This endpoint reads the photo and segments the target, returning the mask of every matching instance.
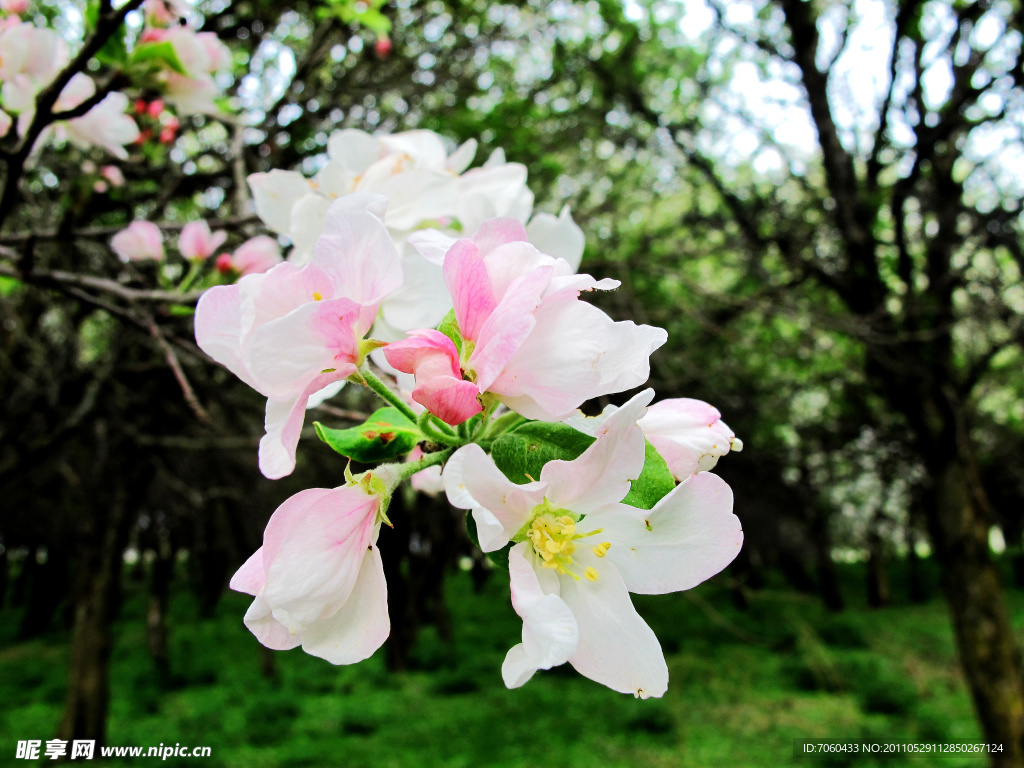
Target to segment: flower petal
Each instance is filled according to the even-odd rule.
[[[590,523],[603,529],[602,538],[612,543],[606,558],[618,567],[629,591],[642,594],[663,594],[692,588],[724,569],[737,555],[743,543],[741,521],[732,513],[733,495],[728,485],[718,476],[704,472],[690,477],[658,502],[652,510],[641,510],[623,505],[587,518]]]
[[[263,597],[257,596],[246,613],[243,620],[246,626],[264,646],[274,650],[288,650],[296,647],[300,644],[301,640],[298,634],[289,632],[288,628],[272,617],[269,605]]]
[[[645,457],[645,442],[643,434],[636,422],[644,413],[655,392],[651,388],[637,394],[625,405],[611,414],[595,432],[596,440],[585,452],[572,461],[552,460],[545,465],[540,479],[549,485],[548,498],[552,503],[580,514],[591,514],[609,505],[619,502],[629,493],[630,481],[636,479],[642,473]]]
[[[325,659],[333,664],[352,664],[370,657],[387,639],[390,629],[387,601],[387,588],[379,549],[374,545],[364,553],[356,582],[345,604],[333,616],[313,622],[302,631],[302,648],[308,653]]]
[[[264,536],[264,559],[267,575],[263,596],[272,609],[273,615],[292,631],[303,632],[314,622],[334,615],[348,600],[355,586],[366,549],[370,545],[380,501],[378,497],[368,494],[358,485],[328,489],[308,489],[288,499],[272,516]]]
[[[661,697],[667,689],[668,671],[660,645],[654,633],[635,610],[621,576],[613,564],[600,560],[585,552],[578,560],[581,567],[593,566],[600,572],[597,581],[582,580],[578,582],[568,577],[560,577],[561,596],[576,617],[579,628],[579,641],[577,649],[569,661],[576,670],[587,677],[620,692],[631,693],[640,698]]]
[[[543,501],[545,485],[539,482],[517,485],[508,480],[478,445],[472,444],[461,448],[449,458],[442,473],[448,500],[454,507],[472,510],[481,548],[485,552],[497,550],[506,544],[527,521],[533,509]]]
[[[229,583],[230,589],[256,596],[263,589],[265,582],[265,576],[262,546],[236,571]]]

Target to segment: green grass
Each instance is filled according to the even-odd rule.
[[[826,614],[815,599],[773,587],[757,594],[748,612],[735,611],[723,587],[712,582],[688,594],[636,599],[638,608],[662,639],[672,678],[664,699],[641,701],[612,692],[564,668],[539,674],[522,689],[507,692],[500,679],[500,665],[507,648],[519,640],[520,625],[509,604],[506,585],[497,573],[482,595],[473,594],[467,577],[453,576],[449,590],[456,640],[449,648],[427,629],[413,655],[413,672],[387,673],[380,653],[358,666],[334,667],[297,650],[277,654],[278,680],[261,678],[259,646],[240,622],[248,599],[231,593],[212,620],[199,620],[190,595],[177,595],[172,610],[171,684],[162,691],[146,652],[141,595],[131,595],[118,625],[113,665],[109,744],[148,746],[179,743],[212,747],[212,757],[201,760],[169,759],[162,764],[263,768],[282,766],[341,766],[345,768],[536,768],[612,768],[698,766],[776,766],[790,764],[793,738],[978,739],[979,734],[955,655],[945,607],[941,602],[872,611],[858,605],[837,616]],[[0,764],[14,763],[14,740],[52,738],[62,709],[68,648],[64,636],[54,635],[31,643],[0,645]],[[0,614],[0,638],[10,638],[18,616],[10,610]],[[1010,593],[1016,627],[1024,623],[1024,594]],[[946,768],[984,765],[984,761],[951,758],[935,761]],[[119,759],[111,765],[154,764],[154,760]],[[801,761],[808,765],[838,765],[842,762]]]

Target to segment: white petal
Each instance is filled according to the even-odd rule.
[[[585,237],[579,226],[572,220],[568,206],[564,206],[558,217],[545,213],[536,213],[526,227],[530,240],[541,252],[567,261],[575,272],[579,267],[585,247]]]
[[[539,482],[517,485],[508,480],[478,445],[472,444],[461,448],[451,456],[445,466],[442,474],[448,500],[454,507],[473,510],[481,549],[486,552],[493,551],[505,545],[528,520],[533,509],[543,501],[545,485]]]
[[[272,617],[270,609],[263,597],[256,597],[244,617],[244,623],[263,645],[274,650],[286,650],[294,648],[300,644],[301,640],[298,634],[292,633],[282,624]]]
[[[280,170],[273,170],[268,173],[254,173],[247,178],[252,191],[257,213],[260,217],[273,231],[287,235],[291,235],[292,209],[298,200],[311,192],[310,184],[300,173]]]
[[[265,584],[265,576],[262,546],[238,569],[231,578],[229,584],[230,589],[256,596],[260,593]]]
[[[583,578],[579,583],[567,576],[560,577],[562,598],[574,613],[579,626],[579,643],[576,651],[569,661],[575,669],[585,676],[620,692],[631,693],[640,698],[661,697],[667,689],[668,669],[659,643],[653,632],[635,610],[621,576],[612,564],[585,553],[578,559],[580,567],[593,566],[599,571],[599,578],[594,583]]]
[[[217,286],[209,289],[201,296],[196,308],[195,321],[195,332],[197,344],[205,353],[224,366],[251,387],[256,388],[254,380],[241,356],[241,314],[240,291],[237,285],[230,286]]]
[[[510,581],[513,607],[524,622],[522,634],[524,651],[538,669],[548,669],[566,662],[576,649],[579,638],[577,622],[572,612],[558,594],[559,580],[555,572],[535,564],[536,558],[532,552],[532,545],[525,541],[513,547],[509,554]]]
[[[541,480],[549,485],[548,498],[554,504],[580,514],[591,514],[609,505],[619,502],[629,493],[630,481],[635,479],[642,473],[645,457],[645,438],[636,423],[643,415],[654,394],[652,388],[636,394],[626,405],[611,414],[595,432],[596,440],[585,452],[573,461],[555,460],[547,463],[541,473]]]
[[[387,588],[380,553],[375,545],[372,549],[365,552],[355,585],[348,599],[339,611],[332,616],[312,623],[302,631],[302,648],[308,653],[325,659],[334,664],[352,664],[370,657],[387,639],[390,629],[387,601]]]
[[[427,229],[414,232],[408,236],[407,241],[424,259],[439,266],[443,265],[445,255],[456,242],[458,238],[436,229]]]
[[[659,501],[652,510],[641,510],[623,505],[587,518],[588,522],[603,529],[601,538],[613,544],[605,559],[616,563],[630,592],[644,594],[660,594],[689,589],[721,571],[736,557],[743,543],[741,521],[732,513],[733,497],[731,489],[721,478],[706,472],[692,476]]]

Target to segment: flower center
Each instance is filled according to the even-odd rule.
[[[529,540],[543,567],[552,569],[561,575],[568,575],[577,580],[581,578],[579,565],[572,556],[577,550],[579,540],[601,533],[602,529],[598,529],[584,533],[578,533],[576,528],[579,518],[567,510],[553,508],[551,504],[546,500],[535,508],[531,522],[526,525],[515,538],[522,541]],[[588,565],[582,572],[582,576],[592,582],[600,578],[597,569]],[[608,541],[592,547],[596,557],[604,557],[611,545]]]

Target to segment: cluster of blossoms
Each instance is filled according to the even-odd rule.
[[[723,569],[738,553],[743,537],[728,485],[708,471],[722,455],[741,446],[713,406],[680,398],[654,404],[650,388],[592,418],[577,410],[588,400],[637,388],[649,378],[649,356],[668,339],[663,329],[612,319],[581,295],[616,289],[618,282],[577,273],[584,238],[565,210],[560,217],[533,213],[524,168],[498,154],[471,170],[474,142],[449,154],[439,136],[424,130],[377,137],[357,131],[339,131],[330,138],[328,162],[314,180],[283,170],[249,177],[258,212],[270,228],[293,242],[288,261],[205,292],[196,310],[196,339],[202,349],[267,398],[266,432],[259,449],[260,469],[271,479],[291,473],[307,405],[349,382],[367,386],[388,404],[361,426],[341,431],[317,425],[319,437],[349,460],[380,464],[332,489],[308,489],[288,499],[271,517],[261,547],[232,578],[231,587],[255,597],[244,622],[263,644],[276,649],[301,648],[339,665],[368,658],[389,636],[386,583],[376,540],[392,494],[402,480],[413,477],[414,487],[444,492],[452,506],[469,511],[480,548],[508,564],[513,608],[523,620],[522,639],[509,650],[501,672],[508,687],[520,687],[537,671],[568,662],[582,674],[615,690],[645,697],[664,694],[669,676],[658,640],[634,608],[628,593],[662,594],[691,588]],[[208,229],[178,250],[210,254],[222,244]],[[393,387],[370,368],[369,356],[394,379]]]
[[[180,116],[200,113],[217,114],[224,111],[216,75],[231,68],[231,51],[211,32],[198,32],[186,23],[187,6],[180,0],[148,0],[144,5],[145,26],[130,52],[126,48],[106,62],[131,83],[145,91],[160,93]],[[98,100],[96,80],[83,72],[75,72],[61,90],[52,109],[53,116],[70,113],[67,119],[52,120],[35,140],[38,144],[55,137],[84,149],[98,147],[121,159],[127,158],[127,146],[145,141],[153,134],[164,144],[174,140],[179,118],[163,111],[163,101],[155,100],[131,116],[128,96],[114,89]],[[35,116],[37,96],[55,81],[71,60],[68,44],[56,30],[22,18],[29,10],[29,0],[2,0],[0,10],[0,138],[9,134],[13,127],[19,136],[26,136]],[[151,123],[141,130],[136,120]]]
[[[205,220],[187,223],[182,229],[176,243],[178,252],[183,260],[191,266],[191,273],[186,277],[187,287],[193,285],[206,264],[213,264],[216,273],[232,279],[246,275],[266,272],[282,261],[280,246],[275,239],[267,236],[258,236],[247,239],[229,253],[222,249],[229,236],[225,231],[212,231]],[[166,257],[161,229],[151,222],[138,219],[112,237],[110,246],[123,262],[164,261]],[[104,168],[106,178],[110,179],[112,172]]]

